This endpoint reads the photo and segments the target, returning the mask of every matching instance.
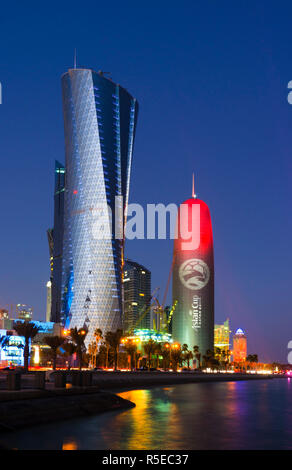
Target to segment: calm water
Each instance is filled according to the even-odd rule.
[[[64,422],[31,428],[23,431],[0,437],[1,441],[10,447],[24,449],[189,449],[292,449],[292,380],[282,379],[223,383],[188,384],[128,391],[119,394],[136,403],[136,407],[128,411],[107,413],[97,416],[76,419]]]

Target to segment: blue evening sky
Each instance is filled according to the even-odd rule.
[[[198,196],[209,205],[213,221],[216,277],[216,322],[230,318],[232,331],[241,326],[248,334],[248,353],[258,353],[261,360],[287,360],[287,343],[292,337],[291,281],[292,251],[291,189],[292,151],[292,108],[287,101],[287,84],[292,78],[292,2],[238,1],[133,1],[88,1],[84,2],[15,2],[0,6],[0,80],[3,90],[3,103],[0,108],[1,202],[1,250],[0,305],[26,303],[34,307],[36,319],[45,319],[46,283],[49,277],[49,258],[46,230],[53,222],[54,159],[64,162],[64,144],[60,77],[73,63],[74,47],[78,48],[78,65],[110,71],[114,80],[124,86],[139,100],[140,108],[131,180],[130,203],[180,203],[191,195],[191,173],[195,171]],[[153,288],[159,285],[164,292],[172,257],[172,241],[134,241],[126,243],[127,255],[152,270]]]

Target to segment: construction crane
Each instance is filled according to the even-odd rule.
[[[154,309],[154,313],[157,317],[153,319],[153,324],[154,330],[164,332],[168,332],[170,321],[166,314],[165,307],[166,299],[172,275],[173,268],[175,260],[175,253],[173,256],[171,265],[163,298],[161,305],[156,297],[155,299],[157,307]],[[171,308],[169,316],[171,320],[170,314],[173,315],[177,302],[175,301]]]
[[[170,310],[167,322],[168,328],[171,322],[172,317],[175,310],[176,306],[178,302],[176,299]]]
[[[129,332],[132,333],[135,328],[138,328],[139,324],[141,324],[141,323],[147,314],[151,309],[153,305],[152,301],[157,298],[155,296],[156,292],[161,288],[157,287],[153,292],[150,297],[150,302],[148,307],[146,306],[143,307],[140,311],[138,315],[138,317],[135,323],[131,328]]]
[[[167,295],[171,278],[175,260],[175,254],[173,254],[172,262],[171,265],[169,273],[167,282],[166,287],[163,298],[162,303],[163,308],[165,305]]]
[[[166,308],[162,306],[159,302],[157,298],[155,298],[156,304],[157,305],[155,309],[154,308],[154,313],[156,316],[156,321],[154,317],[153,322],[153,326],[154,330],[155,330],[162,333],[168,333],[169,331],[169,326],[174,312],[177,304],[177,299],[170,308],[169,315],[167,315]]]
[[[155,331],[167,333],[169,328],[170,322],[176,307],[177,301],[171,306],[169,316],[167,316],[165,309],[165,304],[168,291],[172,274],[174,264],[175,260],[175,255],[173,255],[172,261],[162,302],[161,305],[156,294],[159,291],[160,287],[157,287],[153,292],[150,297],[150,304],[148,307],[144,306],[138,314],[138,318],[134,324],[130,329],[128,333],[131,334],[133,333],[134,329],[139,328],[143,320],[153,307],[153,312],[156,318],[153,319],[153,328]]]

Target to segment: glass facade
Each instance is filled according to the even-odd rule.
[[[68,327],[85,327],[88,331],[86,341],[91,342],[95,328],[99,328],[104,332],[122,327],[122,278],[124,242],[123,229],[129,193],[129,183],[134,139],[138,108],[138,102],[123,88],[104,76],[101,72],[97,73],[90,69],[71,69],[62,76],[62,84],[66,162],[66,176],[64,210],[64,230],[62,276],[62,322]],[[118,212],[121,216],[117,223],[113,223]]]
[[[222,324],[215,324],[214,329],[214,347],[220,349],[220,351],[225,353],[225,357],[227,357],[227,354],[230,349],[230,334],[231,332],[229,324],[229,319],[228,319]]]
[[[65,167],[57,161],[55,163],[55,178],[54,201],[54,226],[53,230],[48,231],[50,252],[51,266],[51,311],[50,320],[58,323],[61,321],[62,299],[62,267],[63,245],[64,219],[64,205],[65,183]]]
[[[139,328],[150,328],[150,315],[151,293],[151,272],[143,266],[135,262],[128,260],[126,260],[124,267],[124,276],[123,280],[124,294],[124,316],[123,327],[126,332],[131,331],[136,327]]]
[[[21,320],[31,321],[33,314],[33,308],[28,306],[24,304],[17,304],[16,307],[16,317]]]

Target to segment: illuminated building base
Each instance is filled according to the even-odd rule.
[[[141,342],[147,342],[151,339],[156,342],[159,343],[171,343],[173,342],[171,334],[163,332],[164,333],[160,333],[152,329],[134,329],[134,338],[138,337]]]

